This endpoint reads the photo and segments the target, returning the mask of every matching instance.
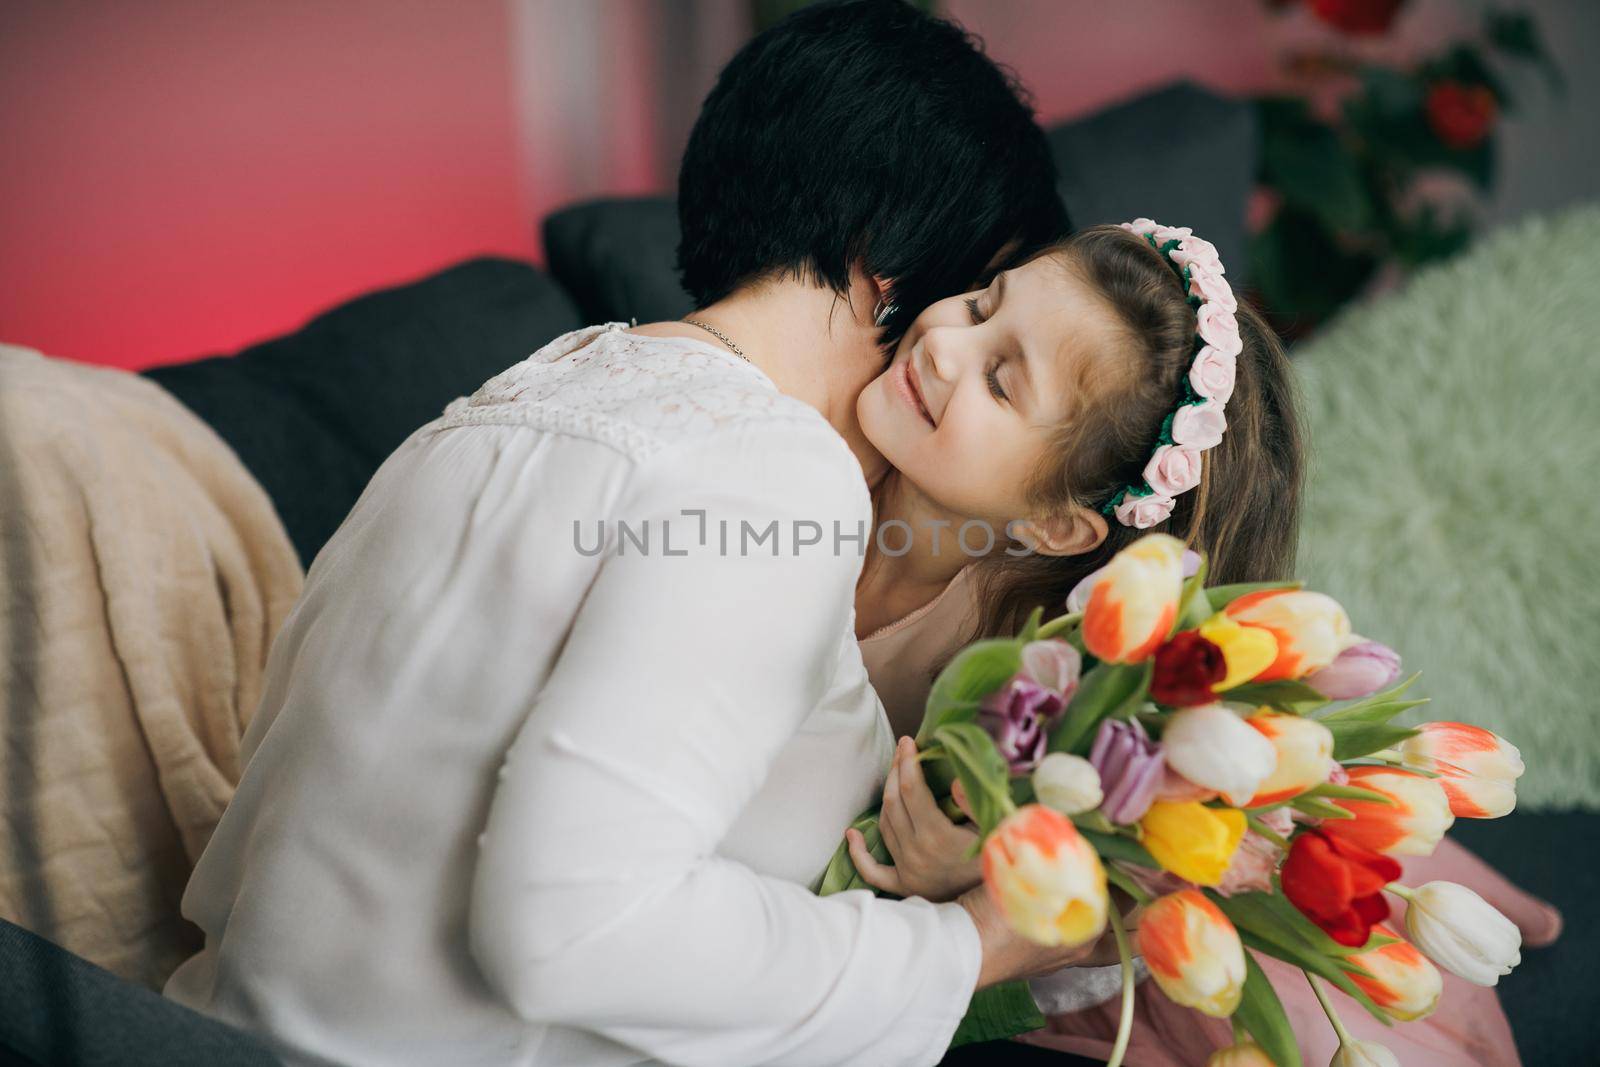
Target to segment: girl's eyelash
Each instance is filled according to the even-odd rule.
[[[998,380],[998,371],[1002,363],[998,360],[985,371],[985,379],[992,396],[999,400],[1004,401],[1008,399],[1007,395]],[[979,310],[977,298],[969,297],[965,302],[974,325],[978,325],[985,321]]]
[[[1001,365],[1000,361],[996,361],[986,372],[985,376],[990,392],[996,399],[1004,401],[1008,399],[998,380],[998,370]]]

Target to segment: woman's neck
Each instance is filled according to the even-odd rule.
[[[738,345],[744,356],[771,379],[779,391],[814,407],[844,439],[858,461],[869,485],[880,479],[888,464],[862,434],[855,406],[861,391],[882,371],[886,361],[875,326],[858,309],[874,306],[872,284],[854,271],[848,301],[826,287],[788,279],[748,284],[709,306],[696,311],[688,317],[708,323]],[[712,334],[686,322],[658,322],[635,327],[633,332],[661,336],[686,336],[721,344]]]
[[[937,598],[961,570],[973,560],[964,553],[957,534],[961,521],[939,508],[891,469],[877,486],[873,496],[875,536],[869,537],[865,563],[856,587],[856,631],[858,640],[900,619]],[[879,540],[897,554],[883,552]],[[883,529],[891,521],[895,527]]]

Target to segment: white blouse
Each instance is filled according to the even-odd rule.
[[[244,778],[185,892],[182,912],[205,932],[205,947],[170,978],[168,996],[269,1037],[291,1064],[934,1064],[941,1057],[974,989],[982,956],[975,927],[959,904],[811,893],[846,824],[880,794],[893,739],[853,638],[853,592],[871,508],[858,465],[843,442],[814,409],[779,393],[761,371],[706,342],[638,336],[613,323],[562,336],[416,432],[385,462],[310,570],[303,595],[271,649],[264,698],[244,740]]]

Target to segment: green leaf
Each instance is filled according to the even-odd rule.
[[[1340,785],[1330,782],[1321,784],[1307,791],[1302,796],[1317,798],[1335,798],[1361,800],[1393,805],[1394,800],[1387,795],[1376,791],[1347,785]]]
[[[1042,1028],[1046,1023],[1035,1002],[1026,981],[1016,981],[992,986],[975,993],[964,1016],[951,1041],[951,1048],[978,1042],[1001,1040]]]
[[[942,746],[965,790],[981,835],[986,836],[1012,811],[1009,772],[1005,761],[986,731],[975,723],[954,723],[938,728],[933,735],[935,744]]]
[[[1328,801],[1302,795],[1290,801],[1289,806],[1303,813],[1319,819],[1353,819],[1355,814],[1346,809]]]
[[[865,888],[879,895],[884,895],[861,878],[850,856],[847,843],[841,842],[825,871],[816,892],[820,896],[826,896],[852,889]],[[892,858],[884,841],[878,824],[879,810],[875,807],[857,817],[851,826],[862,833],[868,850],[877,861],[886,865],[892,863]]]
[[[1251,593],[1273,589],[1303,589],[1303,581],[1272,581],[1267,582],[1238,583],[1209,587],[1205,592],[1213,613],[1222,610],[1238,598]]]
[[[1346,956],[1359,950],[1338,944],[1306,917],[1279,893],[1251,892],[1226,897],[1209,890],[1207,895],[1241,931],[1248,930],[1263,938],[1280,943],[1298,946],[1307,951],[1327,956]]]
[[[1035,639],[1041,624],[1044,608],[1036,606],[1030,614],[1017,638],[1018,643],[1025,645]]]
[[[1356,722],[1385,723],[1405,710],[1427,702],[1427,698],[1405,702],[1399,698],[1421,675],[1418,671],[1404,681],[1387,691],[1371,695],[1343,708],[1320,716],[1320,720],[1326,724],[1345,721]]]
[[[962,651],[941,671],[928,696],[923,720],[916,737],[919,747],[923,747],[937,729],[948,723],[968,721],[975,717],[979,704],[984,697],[999,689],[1019,670],[1021,662],[1021,644],[1013,639],[989,639],[972,644]]]
[[[1416,735],[1418,731],[1412,728],[1382,723],[1337,720],[1330,722],[1324,718],[1323,722],[1334,735],[1334,759],[1341,762],[1372,754],[1394,746]]]
[[[1104,860],[1119,860],[1155,870],[1160,870],[1159,864],[1140,843],[1132,838],[1118,834],[1107,834],[1092,830],[1088,830],[1080,828],[1080,833]]]
[[[1302,1067],[1297,1040],[1280,1000],[1267,977],[1251,954],[1246,952],[1246,977],[1240,1003],[1234,1015],[1277,1067]]]
[[[1388,1026],[1393,1022],[1350,978],[1343,968],[1350,968],[1348,961],[1335,959],[1310,951],[1299,945],[1274,942],[1242,929],[1239,936],[1246,947],[1292,964],[1325,979],[1353,998],[1375,1018]]]
[[[1368,241],[1355,246],[1336,234],[1312,213],[1286,204],[1263,230],[1251,236],[1248,247],[1251,285],[1259,290],[1264,305],[1272,310],[1276,322],[1293,335],[1301,335],[1331,315],[1362,291],[1378,268],[1379,254]]]
[[[1202,554],[1197,572],[1185,581],[1180,596],[1181,609],[1175,622],[1172,633],[1187,630],[1196,629],[1214,614],[1204,588],[1204,583],[1208,573],[1208,559]]]
[[[1552,91],[1558,94],[1565,92],[1565,80],[1558,66],[1546,48],[1532,17],[1524,12],[1492,11],[1487,15],[1485,27],[1489,41],[1506,54],[1536,64],[1546,77]]]
[[[1246,683],[1218,694],[1224,699],[1256,705],[1264,704],[1292,714],[1307,715],[1330,703],[1328,698],[1302,682],[1285,679],[1261,683]]]
[[[1371,223],[1371,211],[1354,152],[1343,141],[1336,130],[1305,113],[1301,121],[1267,123],[1262,130],[1261,168],[1264,181],[1282,194],[1286,202],[1314,215],[1333,232],[1359,231]]]
[[[1073,699],[1051,735],[1048,745],[1048,751],[1085,755],[1102,720],[1111,717],[1126,717],[1132,714],[1147,696],[1153,671],[1153,659],[1140,664],[1100,663],[1085,674]]]

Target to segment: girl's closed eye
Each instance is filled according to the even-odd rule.
[[[985,371],[985,381],[992,396],[996,399],[1002,401],[1007,401],[1008,397],[998,378],[998,373],[1003,361],[996,359]],[[980,325],[986,320],[979,308],[977,299],[973,297],[968,297],[965,302],[972,321],[974,325]]]
[[[990,392],[997,400],[1004,401],[1009,399],[998,379],[998,373],[1003,361],[996,359],[986,371],[985,378]]]

